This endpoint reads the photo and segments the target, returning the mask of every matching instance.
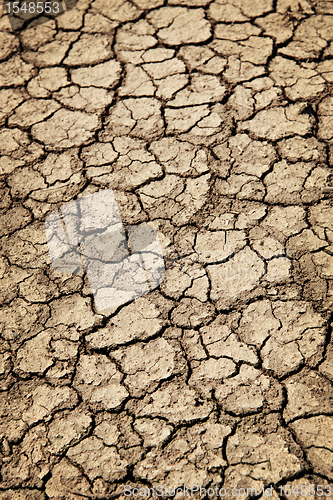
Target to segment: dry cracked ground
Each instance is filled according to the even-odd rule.
[[[289,0],[80,0],[78,6],[59,18],[13,33],[3,10],[0,19],[0,241],[1,249],[0,374],[1,500],[67,500],[118,497],[125,500],[124,484],[129,488],[187,486],[224,487],[227,499],[244,500],[246,488],[255,488],[263,499],[262,488],[272,486],[272,497],[297,500],[297,486],[303,498],[314,498],[312,485],[326,485],[324,496],[331,498],[328,486],[333,479],[333,346],[330,329],[333,294],[333,206],[329,191],[333,161],[333,7],[332,1]],[[155,290],[106,314],[97,312],[86,274],[61,274],[52,268],[45,235],[45,218],[67,202],[106,189],[113,189],[124,224],[148,225],[158,231],[166,265],[165,281]],[[288,483],[294,492],[288,495],[283,489]]]

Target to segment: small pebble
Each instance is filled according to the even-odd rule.
[[[2,443],[2,450],[4,455],[7,456],[11,455],[11,448],[7,439],[5,438],[3,438]]]

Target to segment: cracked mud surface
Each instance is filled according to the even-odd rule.
[[[273,498],[281,497],[279,486],[327,485],[333,482],[333,350],[331,334],[333,287],[333,203],[321,189],[330,186],[333,157],[333,3],[323,0],[82,0],[71,11],[56,20],[13,34],[3,11],[0,20],[0,247],[0,328],[1,500],[73,500],[79,498],[125,498],[124,487],[225,486],[228,498],[245,499],[245,495],[231,496],[231,487],[261,489],[273,485]],[[45,233],[45,218],[67,202],[106,189],[112,189],[125,225],[147,224],[158,231],[166,264],[165,280],[158,289],[122,307],[102,314],[96,311],[87,275],[57,273],[50,264]]]

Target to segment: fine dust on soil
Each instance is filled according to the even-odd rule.
[[[2,9],[0,21],[0,193],[0,300],[0,374],[1,500],[74,500],[85,498],[127,498],[124,488],[193,486],[225,488],[227,499],[245,500],[243,491],[272,486],[272,498],[315,498],[333,479],[333,347],[330,328],[333,292],[333,201],[323,188],[329,188],[333,158],[333,1],[295,0],[80,0],[76,7],[60,17],[33,28],[13,32]],[[63,274],[52,269],[45,234],[45,218],[67,202],[106,189],[113,189],[124,224],[148,224],[158,232],[165,259],[166,277],[159,288],[107,314],[97,313],[86,274]],[[292,494],[283,492],[286,484],[291,485]]]

